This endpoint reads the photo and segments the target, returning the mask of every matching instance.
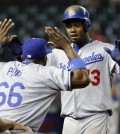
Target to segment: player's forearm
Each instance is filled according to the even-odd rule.
[[[86,66],[82,59],[78,58],[73,58],[72,60],[68,62],[68,63],[70,67],[70,71],[72,71],[71,82],[72,80],[71,85],[72,89],[78,88],[82,88],[88,86],[88,85],[90,82],[89,76],[87,71]]]
[[[72,80],[72,84],[71,85],[72,89],[81,88],[83,88],[89,85],[90,81],[89,76],[87,70],[83,69],[77,69],[76,71],[75,69],[71,78]]]

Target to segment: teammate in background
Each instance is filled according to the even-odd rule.
[[[0,22],[0,44],[3,44],[1,45],[0,45],[0,49],[2,52],[2,45],[5,46],[5,45],[10,43],[15,37],[16,39],[16,35],[8,36],[8,34],[11,29],[14,25],[14,24],[11,19],[7,20],[6,18],[3,22]],[[29,129],[24,126],[13,121],[0,118],[0,132],[7,130],[10,130],[8,129],[13,130],[18,130],[29,131]],[[1,97],[3,97],[3,95],[1,92]],[[1,101],[0,104],[2,103]]]
[[[0,117],[5,118],[9,120],[15,121],[31,128],[33,132],[37,132],[45,117],[48,111],[50,105],[56,96],[59,91],[71,91],[72,89],[81,88],[87,86],[90,82],[88,74],[86,67],[84,63],[75,52],[71,46],[69,40],[63,35],[66,40],[66,46],[57,43],[56,47],[64,51],[69,59],[69,67],[71,67],[69,71],[60,69],[50,66],[49,67],[45,66],[47,61],[47,54],[52,52],[51,50],[47,49],[45,40],[38,38],[31,38],[27,40],[23,43],[22,50],[22,56],[25,60],[22,62],[16,61],[4,62],[0,62],[0,94],[1,98],[0,103]],[[13,24],[10,22],[4,23],[4,21],[0,27],[0,34],[2,30],[2,35],[0,38],[0,40],[2,47],[6,46],[9,40],[8,34]],[[57,35],[59,36],[59,31]]]
[[[111,89],[112,79],[113,73],[120,73],[120,69],[118,63],[120,63],[120,44],[117,40],[115,49],[113,45],[96,40],[92,40],[89,36],[89,32],[90,22],[89,12],[83,7],[78,5],[72,5],[66,9],[64,13],[63,22],[65,25],[67,34],[72,43],[71,45],[78,54],[82,59],[86,65],[91,81],[89,85],[81,90],[74,90],[71,92],[61,92],[61,101],[62,105],[61,112],[61,116],[65,116],[62,134],[109,134],[109,120],[112,113],[112,104]],[[52,65],[67,70],[69,60],[63,51],[58,49],[53,49],[52,53],[48,57],[48,65]],[[47,42],[49,43],[54,45],[54,46],[58,44],[62,44],[66,46],[66,37],[65,39],[59,31],[59,37],[57,32],[55,31],[56,27],[53,28],[46,25],[45,30],[46,34],[50,37],[51,41]],[[114,48],[113,52],[111,50]]]
[[[120,110],[120,84],[119,86],[120,80],[120,75],[115,75],[115,79],[113,81],[112,94],[113,102],[113,106],[112,111],[113,109],[113,114],[110,119],[110,134],[119,134],[119,129],[120,121],[120,117],[119,119],[120,113],[119,114]]]

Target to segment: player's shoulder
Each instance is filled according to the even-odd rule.
[[[5,66],[12,63],[11,62],[11,61],[7,62],[0,62],[0,66]]]
[[[94,46],[92,47],[97,47],[101,48],[106,47],[110,48],[114,47],[114,45],[106,42],[98,41],[100,40],[97,40],[93,41],[92,45]]]
[[[40,66],[38,68],[36,68],[37,75],[39,75],[43,78],[46,77],[45,79],[47,79],[48,77],[52,77],[53,76],[53,74],[58,74],[59,71],[59,69],[53,66]],[[46,76],[47,76],[47,77]]]
[[[3,66],[7,63],[3,62],[0,62],[0,69],[5,67]]]
[[[109,43],[103,42],[102,42],[98,40],[94,40],[90,43],[89,43],[83,47],[83,49],[94,50],[99,50],[97,49],[102,50],[103,50],[104,47],[107,47],[111,49],[115,46]]]
[[[64,51],[60,49],[54,48],[52,51],[52,53],[56,53],[56,54],[60,53],[64,53]]]
[[[65,53],[64,51],[60,49],[54,48],[53,50],[52,48],[52,53],[47,54],[48,60],[50,56],[51,57],[55,57],[53,58],[57,57],[55,58],[59,57],[60,54],[61,56],[66,54]]]
[[[14,61],[11,61],[7,62],[0,62],[0,69],[4,69],[10,67],[12,64],[13,66]]]

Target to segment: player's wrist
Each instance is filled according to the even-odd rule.
[[[68,45],[64,45],[63,50],[66,52],[68,52],[72,50],[73,49],[71,45],[70,44]]]
[[[86,69],[86,65],[85,64],[81,58],[75,58],[70,61],[68,63],[70,67],[70,70],[73,71],[77,69]]]

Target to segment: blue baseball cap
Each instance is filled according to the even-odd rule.
[[[27,40],[23,43],[22,51],[22,55],[24,59],[38,59],[46,55],[47,55],[47,54],[52,52],[52,50],[48,49],[47,48],[47,44],[45,40],[40,38],[31,38]]]

